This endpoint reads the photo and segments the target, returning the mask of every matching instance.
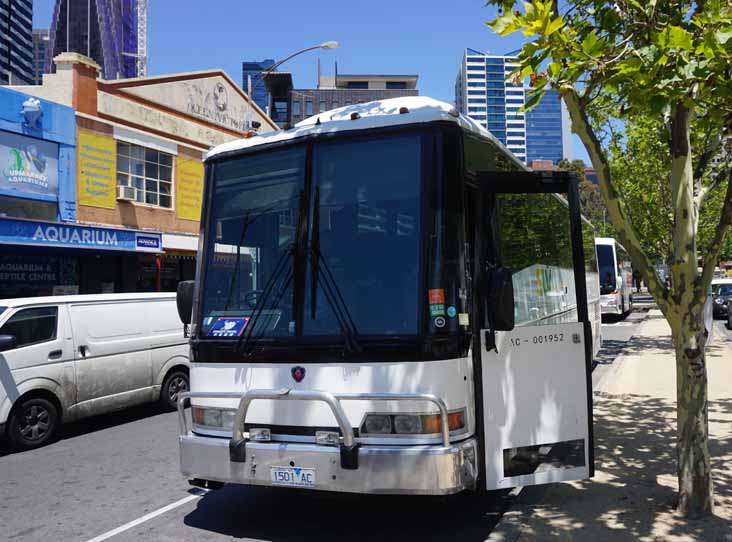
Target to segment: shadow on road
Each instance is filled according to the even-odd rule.
[[[62,425],[59,429],[57,436],[54,442],[61,440],[66,440],[103,430],[145,419],[163,413],[156,403],[150,403],[107,414],[92,417]],[[0,458],[6,455],[23,452],[16,452],[10,449],[4,439],[0,439]]]
[[[509,504],[508,491],[496,492],[483,496],[469,494],[446,497],[398,496],[369,496],[312,492],[296,492],[274,488],[249,488],[230,484],[219,491],[211,492],[198,501],[197,508],[183,519],[187,526],[214,532],[235,538],[270,540],[274,542],[312,540],[324,541],[367,540],[382,542],[390,540],[443,540],[484,541]]]

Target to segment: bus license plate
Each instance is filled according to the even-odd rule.
[[[315,469],[300,468],[294,467],[271,467],[271,482],[276,485],[280,485],[298,487],[315,487]]]

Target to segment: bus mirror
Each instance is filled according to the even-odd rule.
[[[512,273],[509,268],[501,267],[497,267],[490,271],[489,294],[488,302],[489,312],[491,316],[491,329],[494,331],[509,331],[513,329],[515,324],[514,315],[514,295],[512,277]]]
[[[195,281],[190,280],[188,281],[182,281],[177,284],[177,295],[176,300],[178,313],[180,318],[184,325],[190,324],[192,319],[193,297]]]

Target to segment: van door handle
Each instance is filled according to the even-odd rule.
[[[60,349],[52,351],[51,351],[48,356],[49,359],[56,359],[61,357],[62,355],[62,350]]]
[[[79,352],[82,357],[86,357],[87,347],[86,345],[80,345],[78,348]]]

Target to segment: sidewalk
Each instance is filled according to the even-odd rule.
[[[536,502],[526,502],[506,513],[489,541],[571,541],[575,542],[686,541],[732,542],[732,345],[718,335],[708,351],[709,385],[709,427],[717,517],[704,521],[689,521],[675,515],[676,483],[675,360],[668,327],[659,310],[652,310],[624,352],[596,385],[594,403],[596,471],[594,479],[547,486],[546,490],[534,493]]]

